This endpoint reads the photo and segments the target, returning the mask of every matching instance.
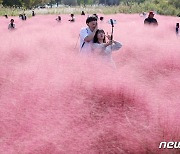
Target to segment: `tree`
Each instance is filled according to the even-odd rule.
[[[31,8],[41,3],[41,0],[22,0],[22,5],[26,8]]]
[[[110,5],[119,5],[120,1],[121,0],[99,0],[100,5],[101,4]]]
[[[3,0],[2,5],[5,6],[22,6],[22,4],[21,0],[12,0],[14,1],[10,0]]]
[[[134,3],[138,3],[139,4],[145,2],[147,0],[122,0],[122,1],[124,4],[129,6],[130,5]],[[160,0],[158,0],[158,1],[159,1]]]
[[[58,8],[58,5],[62,3],[61,0],[55,0],[57,5]]]
[[[38,5],[43,5],[51,2],[51,0],[22,0],[22,5],[27,8],[31,8]]]
[[[170,4],[176,7],[176,8],[180,8],[180,0],[169,0],[169,4]]]
[[[121,0],[107,0],[107,4],[110,5],[119,5],[120,1]]]
[[[77,5],[77,0],[63,0],[63,3],[66,5],[72,6]]]

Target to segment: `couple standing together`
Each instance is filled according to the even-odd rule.
[[[91,16],[86,19],[87,28],[82,28],[80,32],[80,52],[83,54],[89,54],[93,53],[101,55],[103,58],[105,60],[109,62],[115,67],[115,64],[113,60],[111,55],[113,50],[114,51],[119,50],[122,46],[122,44],[121,43],[114,40],[111,40],[111,36],[107,35],[106,37],[104,30],[102,29],[98,29],[97,23],[97,19],[95,16]],[[108,41],[106,41],[106,39],[107,37]]]

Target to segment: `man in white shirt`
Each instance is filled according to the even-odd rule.
[[[83,53],[88,54],[92,52],[91,47],[92,42],[93,44],[93,39],[98,28],[97,27],[97,18],[95,16],[91,16],[86,19],[86,23],[88,27],[86,28],[82,28],[80,32],[80,52]]]

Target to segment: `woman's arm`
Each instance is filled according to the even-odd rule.
[[[119,42],[114,40],[111,40],[111,36],[109,35],[105,36],[107,37],[109,41],[110,42],[106,43],[106,47],[107,47],[109,51],[109,45],[111,49],[111,51],[119,50],[122,46],[123,45]]]
[[[92,41],[95,35],[97,30],[98,30],[98,26],[96,26],[93,32],[89,35],[84,38],[85,43],[86,42],[88,42]]]
[[[113,40],[113,42],[112,40],[113,44],[106,47],[105,52],[106,54],[110,54],[112,51],[116,51],[120,49],[122,46],[123,45],[119,42]]]
[[[122,46],[122,44],[120,42],[116,41],[113,40],[112,49],[112,51],[119,50]]]

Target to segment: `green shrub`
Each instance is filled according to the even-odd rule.
[[[179,12],[180,14],[180,8],[176,8],[173,4],[168,3],[167,0],[160,0],[162,1],[156,0],[149,0],[142,3],[132,3],[128,5],[126,5],[122,3],[120,5],[116,6],[92,6],[88,5],[85,7],[80,6],[76,6],[70,7],[66,6],[58,8],[52,8],[42,9],[38,10],[38,9],[35,10],[37,14],[68,14],[72,13],[76,14],[80,14],[83,9],[87,14],[100,13],[107,14],[126,13],[137,13],[153,11],[157,11],[158,14],[165,15],[174,15],[176,16]],[[16,16],[24,12],[23,8],[17,8],[11,7],[13,8],[7,8],[0,6],[0,14],[1,16],[6,14],[9,16]],[[25,12],[29,17],[31,14],[31,10],[26,10]]]

